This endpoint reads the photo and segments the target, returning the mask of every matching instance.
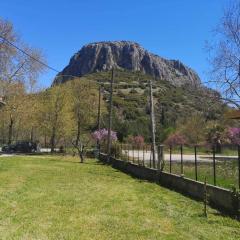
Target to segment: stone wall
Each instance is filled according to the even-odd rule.
[[[173,174],[164,172],[160,172],[159,170],[148,168],[131,163],[116,159],[112,158],[112,157],[108,160],[106,155],[100,153],[100,160],[107,163],[111,164],[115,168],[133,176],[138,178],[147,180],[158,183],[163,186],[174,190],[183,194],[199,200],[203,199],[204,187],[204,183],[200,182],[187,178]],[[235,198],[234,197],[231,191],[226,189],[207,184],[207,190],[209,203],[212,207],[216,208],[221,211],[233,215],[239,215],[240,200]]]

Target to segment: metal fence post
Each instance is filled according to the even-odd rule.
[[[134,159],[135,155],[134,157],[134,149],[135,151],[134,145],[132,146],[133,152],[133,162],[132,160],[133,164],[135,162]]]
[[[181,156],[181,176],[183,173],[183,147],[181,144],[180,148]]]
[[[144,157],[145,159],[145,148],[143,144],[143,166],[145,166],[144,159],[145,161]]]
[[[195,158],[195,179],[197,182],[198,178],[197,167],[197,146],[194,146]]]
[[[216,163],[215,150],[215,146],[213,146],[213,174],[214,182],[214,186],[216,186]]]
[[[170,169],[169,169],[171,174],[172,170],[172,147],[171,145],[169,151],[170,149],[170,163],[169,161],[170,165]]]
[[[238,186],[240,190],[240,147],[238,144]]]
[[[140,165],[140,163],[139,150],[140,146],[139,145],[137,146],[138,152],[138,165]]]
[[[159,145],[158,148],[158,157],[157,168],[158,170],[162,169],[163,171],[162,166],[163,168],[164,158],[163,145]]]
[[[160,170],[160,166],[161,156],[161,149],[159,145],[157,147],[158,158],[157,159],[157,169]]]
[[[122,148],[122,144],[121,142],[119,148],[120,146],[120,157],[121,155],[120,159],[123,160]]]
[[[152,148],[150,146],[150,168],[152,167],[152,163],[151,165],[152,161]]]
[[[98,147],[98,157],[100,161],[101,151],[101,146],[99,142]]]

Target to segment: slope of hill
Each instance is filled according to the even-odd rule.
[[[198,114],[202,115],[207,120],[212,120],[219,119],[222,115],[225,106],[223,104],[220,100],[217,100],[217,93],[202,87],[197,88],[190,86],[175,86],[164,80],[153,80],[153,92],[155,105],[157,132],[157,140],[160,141],[165,137],[163,129],[174,128],[179,121],[184,121],[193,115]],[[120,133],[118,138],[122,139],[127,136],[141,134],[148,140],[150,135],[149,125],[150,127],[149,102],[149,80],[151,76],[137,72],[119,70],[114,73],[114,82],[113,103],[114,107],[113,116],[113,128]],[[104,100],[108,101],[109,96],[111,72],[99,72],[86,75],[84,78],[92,81],[101,81],[103,88],[103,96]],[[104,115],[101,122],[102,127],[107,127],[107,115]]]

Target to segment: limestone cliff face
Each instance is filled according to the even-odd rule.
[[[137,43],[128,41],[116,41],[112,42],[98,42],[85,45],[85,46],[70,59],[69,65],[65,67],[59,75],[64,75],[83,76],[90,73],[101,71],[111,70],[112,68],[125,69],[132,71],[139,71],[148,74],[157,79],[160,79],[168,81],[175,85],[184,85],[186,84],[196,86],[200,84],[200,80],[197,74],[178,60],[167,60],[151,53],[146,50]],[[62,83],[70,78],[66,77],[56,77],[53,84]]]

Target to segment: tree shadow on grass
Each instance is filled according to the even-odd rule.
[[[62,163],[60,162],[65,163],[71,163],[72,164],[73,163],[78,164],[82,164],[80,162],[69,160],[55,159],[46,159],[47,161],[52,162],[57,162]]]
[[[79,161],[75,161],[78,159],[74,160],[64,160],[64,158],[60,159],[55,158],[51,159],[46,159],[47,161],[54,162],[60,162],[69,163],[73,164],[72,163],[78,164],[82,165],[80,164],[87,165],[107,165],[99,161],[92,161],[95,159],[91,159],[91,161],[85,160],[82,164],[79,159]]]

